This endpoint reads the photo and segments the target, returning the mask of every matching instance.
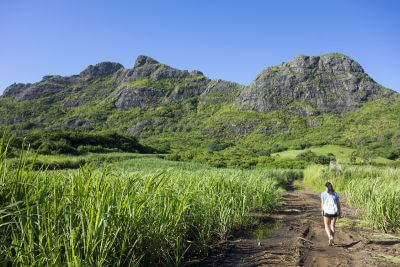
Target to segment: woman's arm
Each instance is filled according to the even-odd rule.
[[[338,214],[340,218],[341,216],[341,207],[339,199],[337,202],[338,210]]]
[[[320,206],[322,217],[323,215],[323,199],[321,195],[321,208]]]

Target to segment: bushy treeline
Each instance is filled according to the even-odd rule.
[[[278,157],[271,157],[268,152],[261,151],[261,153],[243,152],[239,149],[237,150],[229,151],[225,152],[221,151],[209,151],[193,150],[173,152],[165,156],[165,159],[179,161],[192,161],[201,163],[220,168],[233,167],[237,167],[247,169],[258,167],[260,167],[290,169],[305,169],[303,168],[312,163],[302,159],[282,159]]]
[[[77,169],[85,165],[90,165],[95,168],[101,167],[106,164],[110,164],[117,161],[122,161],[130,159],[134,159],[144,157],[155,158],[157,155],[145,154],[130,153],[120,152],[114,152],[110,153],[90,153],[82,155],[40,155],[32,153],[27,160],[28,164],[32,164],[32,168],[36,170],[43,169],[52,170],[73,169]],[[9,160],[9,165],[12,167],[16,167],[19,161],[18,157],[14,157]]]
[[[331,163],[329,162],[335,160],[335,156],[331,153],[330,153],[327,155],[318,155],[310,150],[307,150],[301,153],[296,156],[297,159],[303,160],[310,163],[321,164],[325,165]]]
[[[287,158],[282,158],[278,156],[271,156],[271,154],[287,150],[287,147],[277,146],[272,146],[268,149],[256,149],[246,148],[242,146],[236,146],[232,143],[214,142],[210,143],[207,150],[195,149],[180,151],[175,151],[165,156],[166,159],[178,161],[191,161],[203,163],[215,167],[232,167],[247,168],[245,169],[256,167],[278,168],[293,169],[302,169],[311,164],[329,164],[331,160],[335,160],[335,156],[331,153],[327,155],[319,155],[309,150],[299,154],[296,158],[291,159]]]
[[[112,132],[91,132],[63,131],[59,130],[57,131],[36,131],[32,132],[28,135],[22,137],[18,136],[11,139],[10,146],[15,149],[19,149],[24,145],[29,146],[40,154],[70,154],[77,155],[84,154],[88,152],[100,153],[115,152],[127,152],[150,153],[156,151],[150,147],[142,145],[135,137]]]

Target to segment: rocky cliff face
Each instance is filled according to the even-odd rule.
[[[114,101],[114,106],[119,109],[139,108],[144,109],[157,105],[164,99],[182,100],[188,98],[202,96],[204,100],[209,100],[206,96],[218,93],[224,93],[237,90],[243,87],[237,84],[220,80],[213,81],[204,76],[202,72],[195,70],[191,72],[184,70],[179,70],[163,64],[147,56],[139,56],[136,60],[132,69],[125,69],[121,64],[112,62],[104,62],[94,65],[90,65],[78,75],[74,75],[69,77],[55,76],[44,76],[41,82],[30,84],[14,84],[6,88],[2,97],[8,97],[16,101],[22,101],[46,98],[48,103],[53,103],[57,101],[64,101],[63,106],[67,108],[72,108],[90,102],[89,96],[102,96],[104,99],[108,97]],[[81,97],[69,98],[69,95],[80,94]],[[228,100],[226,93],[224,97],[219,97],[220,101]]]
[[[120,63],[108,62],[103,62],[93,66],[89,65],[85,70],[81,72],[79,76],[88,79],[105,76],[111,75],[117,72],[118,70],[123,69],[123,65],[119,64]]]
[[[316,112],[341,112],[356,109],[363,103],[370,100],[383,97],[389,97],[397,92],[395,92],[384,88],[378,84],[367,75],[359,64],[343,54],[329,54],[321,56],[299,56],[291,61],[275,67],[271,67],[266,69],[256,76],[256,78],[246,89],[241,92],[236,102],[237,105],[244,109],[249,109],[264,112],[286,107],[293,107],[299,103],[297,111],[305,115],[311,115]]]
[[[2,97],[8,97],[16,101],[44,99],[50,104],[62,100],[64,108],[71,108],[91,102],[91,97],[100,97],[104,99],[112,99],[115,108],[122,109],[138,108],[145,109],[158,105],[167,99],[179,101],[189,98],[198,97],[200,101],[211,103],[233,102],[242,109],[247,109],[263,112],[284,108],[294,112],[299,115],[309,116],[321,112],[341,112],[355,109],[361,106],[366,101],[384,97],[390,97],[397,93],[382,87],[369,77],[358,63],[343,54],[330,54],[321,56],[299,56],[291,61],[263,70],[250,85],[245,87],[238,84],[221,80],[210,80],[199,71],[190,72],[173,68],[146,56],[139,56],[136,60],[132,69],[126,69],[120,63],[104,62],[89,66],[79,74],[68,77],[56,76],[44,76],[41,82],[30,84],[14,84],[6,88]]]
[[[121,73],[117,79],[121,82],[129,82],[147,78],[157,81],[164,79],[173,78],[183,78],[188,76],[191,74],[187,71],[179,70],[160,63],[152,58],[146,56],[140,55],[136,60],[133,69],[128,69]]]
[[[144,56],[139,56],[136,60],[133,68],[125,70],[118,74],[117,80],[119,84],[117,88],[112,94],[116,99],[115,103],[115,107],[123,109],[136,108],[146,109],[168,99],[179,100],[200,96],[209,95],[213,92],[235,91],[240,87],[238,84],[226,82],[221,80],[213,81],[204,76],[202,72],[195,70],[189,73],[188,71],[176,69],[160,63],[152,58]],[[214,87],[218,85],[214,90],[210,91],[210,87]]]

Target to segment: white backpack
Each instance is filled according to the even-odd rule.
[[[324,202],[323,206],[323,210],[325,214],[329,214],[332,215],[337,213],[338,212],[338,208],[337,204],[336,204],[334,199],[334,195],[330,194],[328,194],[328,195]]]

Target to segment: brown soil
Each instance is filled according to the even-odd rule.
[[[252,231],[241,231],[236,233],[228,240],[212,247],[210,256],[200,260],[188,262],[188,266],[364,266],[396,266],[391,263],[383,260],[375,255],[383,254],[395,256],[399,256],[400,252],[399,247],[400,239],[388,240],[383,238],[379,239],[374,234],[378,232],[368,229],[337,228],[335,239],[336,245],[332,247],[328,246],[328,239],[324,229],[323,220],[320,213],[319,195],[306,188],[304,189],[289,191],[283,194],[284,205],[282,210],[274,214],[262,214],[261,224],[269,225],[271,221],[278,220],[283,222],[282,227],[274,232],[267,238],[259,240],[253,237]],[[356,210],[350,208],[343,204],[343,217],[356,219],[357,215]]]

